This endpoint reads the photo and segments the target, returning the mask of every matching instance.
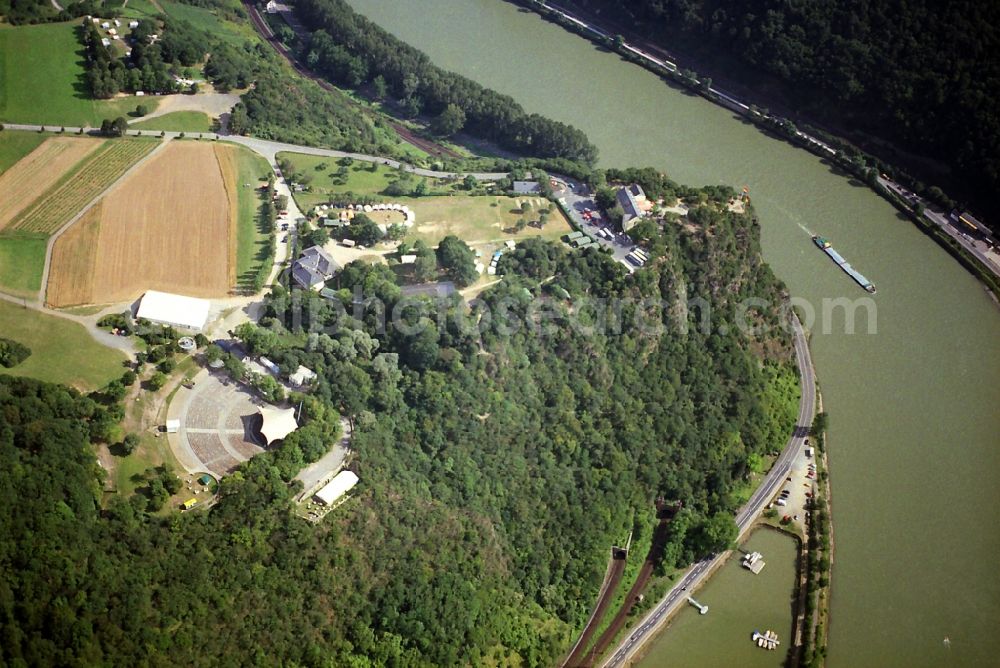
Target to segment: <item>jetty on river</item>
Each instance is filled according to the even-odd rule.
[[[765,566],[765,563],[760,552],[753,552],[746,555],[741,562],[743,567],[747,568],[749,570],[755,575],[759,574]]]
[[[769,629],[763,634],[756,630],[753,632],[752,641],[759,647],[769,650],[774,650],[780,643],[777,638],[777,633]]]
[[[688,596],[687,600],[690,604],[698,609],[699,613],[703,615],[708,613],[708,609],[709,609],[707,605],[703,605],[698,602],[692,597]]]

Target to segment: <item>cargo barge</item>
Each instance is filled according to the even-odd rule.
[[[868,292],[872,294],[876,294],[876,288],[870,281],[856,270],[835,250],[832,247],[828,240],[820,236],[813,236],[812,238],[815,244],[825,253],[846,273],[850,276],[863,288]]]

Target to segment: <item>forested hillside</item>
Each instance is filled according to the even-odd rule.
[[[380,79],[378,86],[399,99],[413,116],[421,113],[435,117],[435,125],[446,134],[453,134],[464,127],[471,134],[494,141],[506,148],[530,156],[544,158],[565,158],[593,165],[598,152],[583,133],[572,126],[535,114],[529,114],[511,97],[486,88],[471,80],[435,66],[425,54],[402,41],[356,12],[343,0],[299,0],[294,4],[297,14],[312,32],[308,43],[301,48],[306,61],[339,85],[354,87]]]
[[[787,92],[800,108],[813,118],[867,131],[890,140],[912,153],[931,156],[947,163],[955,172],[947,185],[997,217],[1000,212],[994,196],[1000,189],[1000,62],[995,55],[1000,47],[1000,3],[971,0],[940,2],[932,0],[862,0],[791,3],[781,0],[567,0],[566,5],[603,10],[602,16],[634,28],[671,48],[671,39],[692,39],[711,49],[726,52],[787,82]]]
[[[748,216],[729,213],[707,192],[686,226],[670,225],[649,251],[658,258],[631,278],[608,256],[536,240],[523,243],[500,264],[507,275],[472,312],[495,314],[474,327],[458,298],[446,305],[446,318],[379,330],[376,308],[339,320],[329,301],[317,298],[300,319],[292,313],[299,298],[276,288],[260,327],[239,330],[247,346],[287,367],[303,363],[319,373],[318,387],[303,408],[307,424],[275,450],[255,458],[222,482],[219,502],[210,511],[160,517],[149,513],[146,497],[115,498],[102,510],[90,425],[103,411],[93,400],[62,388],[0,375],[0,652],[0,663],[140,665],[552,665],[565,650],[599,587],[610,545],[652,530],[649,510],[657,497],[684,502],[690,522],[664,558],[670,566],[725,547],[734,536],[734,492],[763,454],[782,447],[797,412],[789,337],[779,325],[783,289],[760,259],[757,227]],[[289,513],[296,486],[287,485],[318,433],[309,426],[332,407],[354,420],[355,469],[362,480],[353,499],[316,527]],[[389,268],[354,263],[339,276],[339,294],[351,313],[354,287],[382,300],[391,314],[401,295]],[[743,335],[734,325],[739,300],[754,296],[770,303],[751,317],[768,332]],[[554,315],[547,330],[504,327],[502,312],[532,323],[540,303]],[[714,309],[709,329],[687,305],[699,296]],[[643,299],[665,304],[644,317]],[[420,321],[411,307],[403,325]]]

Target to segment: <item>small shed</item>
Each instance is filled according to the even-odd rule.
[[[184,502],[183,502],[182,506],[184,510],[189,510],[196,506],[198,502],[196,498],[191,498]]]
[[[180,423],[180,419],[167,419],[165,427],[167,433],[176,433],[179,431]]]

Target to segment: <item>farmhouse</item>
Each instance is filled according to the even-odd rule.
[[[260,431],[268,445],[283,439],[298,428],[295,416],[295,408],[282,409],[265,406],[258,409],[262,419]]]
[[[321,503],[325,505],[330,506],[355,486],[359,481],[358,475],[350,471],[341,471],[328,483],[315,494],[315,498]]]
[[[622,219],[622,228],[624,232],[627,232],[637,224],[639,219],[644,216],[651,207],[642,188],[637,184],[633,184],[622,188],[618,190],[616,197],[624,212]]]
[[[302,256],[292,265],[292,276],[296,283],[307,289],[314,289],[321,285],[329,278],[340,270],[340,266],[329,253],[319,246],[313,246],[303,251]]]
[[[211,302],[207,300],[150,290],[145,293],[140,302],[136,317],[148,320],[152,322],[199,331],[203,328],[207,320]]]

